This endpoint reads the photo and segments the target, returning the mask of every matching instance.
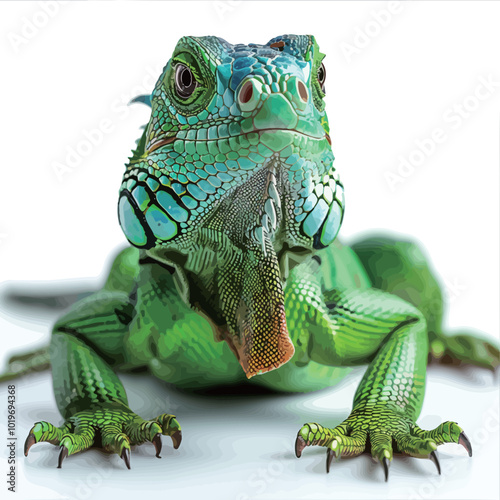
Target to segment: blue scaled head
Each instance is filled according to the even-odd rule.
[[[148,100],[152,107],[150,120],[127,166],[121,187],[118,207],[120,224],[130,243],[144,249],[165,249],[186,253],[199,236],[201,231],[212,230],[223,234],[238,246],[261,245],[264,250],[270,244],[277,253],[284,247],[312,250],[327,246],[334,240],[342,222],[344,207],[343,187],[334,169],[328,122],[324,103],[326,71],[322,54],[313,36],[282,35],[265,44],[233,45],[217,37],[181,37]]]

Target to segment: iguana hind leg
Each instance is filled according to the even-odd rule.
[[[414,305],[422,312],[427,322],[429,339],[429,360],[449,364],[467,363],[495,370],[500,365],[500,347],[499,342],[480,334],[466,332],[450,334],[442,332],[444,305],[443,294],[435,273],[431,267],[427,258],[417,244],[410,241],[398,241],[392,238],[379,236],[360,240],[351,246],[361,261],[374,287],[394,294]]]

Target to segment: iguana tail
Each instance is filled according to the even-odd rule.
[[[46,346],[36,350],[20,354],[13,355],[8,361],[6,371],[0,375],[0,382],[8,381],[25,375],[30,373],[39,372],[50,368],[49,348]]]
[[[0,311],[8,316],[22,317],[24,321],[45,322],[53,322],[66,309],[76,301],[93,293],[97,287],[90,286],[86,283],[71,283],[60,281],[62,282],[33,282],[29,284],[29,289],[24,282],[8,283],[0,287]],[[32,373],[50,369],[49,349],[47,345],[38,349],[13,355],[8,361],[5,371],[0,374],[0,383]]]

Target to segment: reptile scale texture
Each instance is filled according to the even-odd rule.
[[[422,430],[416,423],[423,403],[427,360],[453,360],[494,369],[499,365],[499,350],[494,341],[465,334],[453,336],[442,333],[442,297],[436,278],[416,244],[378,236],[345,246],[336,239],[344,215],[344,187],[335,169],[324,102],[326,73],[322,55],[314,36],[283,35],[264,44],[234,45],[214,36],[181,38],[158,80],[152,94],[135,98],[151,107],[151,117],[128,163],[119,192],[118,218],[130,245],[116,257],[104,288],[74,304],[54,326],[50,347],[23,358],[27,372],[36,357],[52,366],[55,397],[65,423],[59,427],[44,421],[35,423],[26,439],[25,456],[33,445],[44,440],[60,447],[59,468],[66,457],[96,446],[118,454],[130,469],[130,445],[151,442],[160,455],[163,435],[170,436],[176,449],[182,441],[181,427],[175,416],[167,413],[148,421],[129,409],[126,392],[115,372],[148,368],[152,375],[183,388],[204,388],[223,384],[252,383],[281,391],[308,392],[335,385],[353,366],[369,364],[355,395],[351,414],[333,429],[318,423],[305,423],[296,436],[295,451],[299,458],[306,446],[325,446],[327,472],[333,458],[370,453],[382,464],[386,480],[394,452],[433,460],[440,471],[436,448],[443,443],[460,443],[472,455],[471,444],[459,424],[448,420],[432,430]]]

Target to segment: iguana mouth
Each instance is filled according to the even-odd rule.
[[[179,139],[175,136],[171,136],[166,138],[160,139],[150,144],[146,151],[148,153],[150,153],[160,148],[161,147],[172,143]]]
[[[253,130],[249,132],[239,134],[231,137],[235,137],[246,136],[252,133],[274,132],[278,131],[287,132],[291,132],[310,138],[310,139],[321,140],[325,138],[331,146],[331,139],[328,133],[326,133],[322,136],[316,136],[304,133],[295,129],[277,128],[266,128],[262,129]],[[177,140],[186,140],[186,139],[175,136],[160,138],[150,144],[147,149],[148,154],[153,152],[161,147],[171,144]],[[193,142],[206,142],[210,140],[219,140],[217,139],[193,139]]]
[[[239,134],[242,135],[247,135],[248,133],[252,133],[273,132],[278,131],[287,132],[291,132],[307,137],[311,139],[320,140],[326,138],[331,146],[331,140],[328,132],[321,136],[317,136],[309,134],[299,131],[295,129],[281,128],[265,128],[261,129],[254,130],[245,134]]]

